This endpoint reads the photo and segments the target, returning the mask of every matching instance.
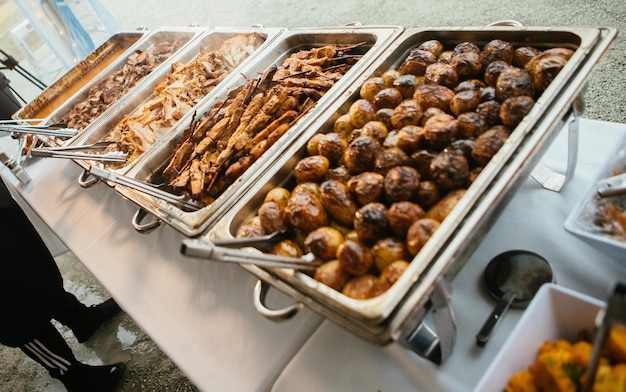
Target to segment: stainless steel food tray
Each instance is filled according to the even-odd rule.
[[[51,85],[15,114],[13,118],[26,119],[43,119],[45,124],[50,115],[60,107],[84,86],[97,77],[111,64],[126,54],[131,47],[148,34],[148,31],[127,31],[116,33]]]
[[[279,64],[295,51],[331,44],[354,44],[365,42],[366,51],[361,59],[318,101],[315,107],[293,125],[289,131],[212,203],[198,211],[186,212],[171,204],[124,186],[116,186],[116,191],[126,198],[136,203],[141,209],[133,218],[133,225],[140,232],[150,231],[162,221],[191,237],[200,235],[216,221],[238,198],[241,193],[261,174],[262,168],[269,166],[276,158],[280,156],[290,141],[306,130],[313,119],[321,113],[325,112],[328,104],[343,94],[354,78],[371,64],[392,41],[399,36],[403,29],[396,26],[356,26],[351,27],[308,29],[291,29],[283,34],[261,53],[245,71],[239,73],[219,94],[215,95],[197,110],[198,119],[212,107],[215,102],[234,88],[244,85],[248,80],[256,78],[272,65]],[[188,128],[191,118],[181,121],[172,133],[170,138],[164,139],[159,148],[155,148],[143,157],[142,161],[133,167],[127,174],[131,178],[145,182],[158,181],[154,179],[168,162],[184,130]],[[147,215],[153,215],[157,219],[144,224]]]
[[[158,43],[179,40],[183,41],[181,46],[173,53],[169,56],[171,57],[184,50],[186,46],[190,44],[208,29],[204,28],[185,27],[163,27],[147,32],[146,35],[130,47],[125,53],[114,60],[109,66],[88,82],[68,100],[63,103],[51,113],[46,122],[50,124],[59,123],[70,111],[77,103],[82,102],[88,97],[89,89],[105,80],[112,74],[121,70],[125,65],[130,55],[137,51],[144,51],[148,50]],[[143,89],[141,84],[149,75],[146,76],[126,93],[131,94],[135,89],[139,90]],[[157,66],[152,72],[158,72],[160,67],[167,67],[168,63],[167,60]],[[106,116],[108,112],[104,111],[100,116]]]
[[[306,142],[314,133],[331,131],[335,118],[344,113],[358,96],[359,87],[368,77],[379,75],[391,68],[396,68],[412,48],[425,40],[438,39],[448,47],[464,41],[472,41],[480,46],[493,39],[502,39],[517,45],[531,45],[543,48],[558,46],[575,49],[575,53],[535,104],[532,110],[514,131],[424,247],[411,262],[410,266],[394,286],[380,296],[366,300],[352,299],[317,282],[309,275],[286,268],[262,268],[248,263],[241,266],[260,279],[255,290],[255,307],[268,318],[284,318],[295,314],[295,306],[279,310],[270,310],[263,304],[263,294],[270,285],[289,295],[297,302],[305,305],[369,341],[380,344],[397,341],[424,356],[445,359],[453,349],[455,332],[454,318],[448,302],[451,282],[480,242],[499,213],[533,169],[571,113],[578,115],[587,78],[616,35],[616,29],[601,27],[578,28],[566,27],[535,27],[495,26],[490,27],[414,27],[408,30],[381,55],[367,71],[359,76],[344,96],[334,102],[280,155],[276,157],[271,167],[261,171],[260,178],[239,195],[239,199],[208,233],[198,239],[184,239],[182,250],[186,254],[215,239],[233,239],[238,227],[256,212],[268,190],[288,181],[296,162],[305,154]],[[436,329],[436,334],[425,322],[425,316],[431,310]],[[259,252],[251,248],[244,248],[249,252]]]
[[[252,61],[256,55],[271,43],[284,29],[274,28],[251,28],[214,28],[208,29],[176,55],[172,57],[161,67],[150,75],[142,82],[141,89],[137,89],[124,97],[111,107],[106,116],[101,116],[67,146],[77,147],[88,145],[99,142],[105,139],[125,116],[131,114],[154,96],[154,89],[165,80],[174,63],[180,63],[187,64],[193,61],[200,53],[217,50],[223,42],[240,34],[256,34],[264,39],[263,43],[240,65],[208,94],[197,103],[194,108],[176,122],[181,122],[190,118],[195,110],[221,89],[232,78],[242,71],[248,62]],[[74,161],[88,171],[92,164],[118,174],[123,174],[127,172],[141,160],[141,156],[133,162],[120,168],[108,167],[100,162],[81,160]],[[94,182],[85,173],[79,181],[82,186],[91,186]],[[160,138],[165,140],[168,132],[175,128],[176,124]],[[148,150],[158,147],[159,139]]]

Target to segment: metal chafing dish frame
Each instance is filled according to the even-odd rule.
[[[105,80],[113,73],[122,69],[126,63],[130,55],[139,50],[144,51],[148,50],[156,44],[160,42],[169,41],[173,41],[177,39],[185,39],[185,42],[177,49],[165,60],[154,68],[151,73],[147,75],[125,94],[131,94],[135,91],[142,90],[142,83],[148,79],[152,73],[157,72],[163,67],[167,67],[169,60],[183,51],[207,30],[206,28],[188,27],[161,27],[153,30],[147,30],[145,35],[141,39],[135,43],[116,59],[104,70],[95,77],[87,82],[82,88],[49,115],[46,123],[57,123],[61,121],[77,103],[84,101],[88,96],[89,89]],[[114,103],[104,112],[92,120],[94,123],[100,116],[107,116],[108,110],[115,110]],[[68,144],[72,142],[71,139]]]
[[[259,174],[256,168],[265,167],[273,161],[273,157],[281,155],[291,139],[307,129],[309,125],[338,95],[343,94],[352,81],[392,42],[402,33],[403,28],[399,26],[349,26],[312,29],[308,28],[299,28],[289,29],[282,34],[251,62],[247,68],[234,78],[209,100],[197,110],[197,117],[210,109],[218,98],[225,95],[232,89],[244,84],[249,79],[254,78],[298,49],[329,44],[355,44],[370,36],[371,46],[360,60],[319,100],[314,108],[306,114],[255,163],[211,204],[198,211],[186,212],[171,204],[122,185],[115,186],[116,192],[141,207],[132,218],[132,223],[136,230],[143,233],[148,233],[156,229],[163,221],[189,237],[199,236],[213,225],[217,220],[237,199],[237,195],[250,181],[254,181]],[[191,116],[185,121],[181,121],[168,139],[163,140],[159,147],[153,149],[148,153],[127,173],[129,177],[145,181],[168,160],[180,134],[189,126]],[[150,214],[157,218],[151,221],[144,222]],[[344,37],[351,37],[348,42]]]
[[[131,52],[129,50],[149,33],[145,30],[135,30],[133,31],[122,31],[113,35],[92,52],[83,59],[26,105],[23,107],[12,116],[15,119],[23,119],[25,120],[33,118],[41,119],[41,123],[48,124],[50,117],[63,103],[50,109],[47,115],[41,117],[40,113],[64,94],[68,86],[75,86],[80,83],[75,92],[69,99],[64,101],[72,100],[74,95],[76,94],[93,79],[97,78],[110,67],[110,65],[122,57],[127,57]],[[116,52],[119,52],[117,56],[110,60],[100,73],[92,75],[88,78],[97,65],[106,60]]]
[[[204,30],[195,40],[169,59],[157,70],[142,81],[142,86],[131,94],[128,94],[110,108],[110,112],[90,124],[90,129],[84,132],[67,145],[77,147],[102,141],[123,118],[137,109],[152,96],[154,88],[163,81],[171,70],[172,63],[181,62],[187,64],[199,56],[204,44],[209,44],[218,37],[223,37],[220,43],[239,34],[254,33],[266,35],[266,39],[259,47],[208,94],[201,99],[193,108],[180,119],[145,152],[133,162],[121,168],[112,168],[95,161],[81,160],[73,160],[85,170],[79,177],[78,181],[81,186],[87,188],[97,183],[99,178],[90,177],[89,171],[93,165],[117,175],[124,175],[142,161],[144,155],[157,148],[180,123],[190,122],[194,112],[206,102],[221,91],[226,84],[240,72],[244,72],[248,64],[274,40],[283,32],[284,28],[244,27],[211,27]],[[104,181],[110,186],[115,187],[114,183]]]
[[[450,46],[452,39],[477,42],[497,38],[530,45],[576,47],[575,53],[505,144],[494,157],[430,240],[413,260],[410,267],[395,285],[379,297],[363,301],[350,299],[303,274],[290,269],[261,267],[249,264],[240,265],[259,279],[254,291],[254,303],[259,312],[270,319],[279,320],[292,317],[303,304],[366,340],[379,344],[394,341],[439,364],[452,353],[455,337],[454,315],[449,304],[451,281],[469,258],[499,213],[536,166],[545,174],[550,170],[540,166],[541,157],[564,124],[569,121],[570,150],[576,147],[578,118],[581,113],[586,79],[616,36],[618,30],[608,27],[529,27],[489,26],[485,27],[414,27],[406,30],[372,66],[370,73],[363,74],[355,81],[358,86],[376,70],[389,70],[388,57],[397,50],[409,51],[410,47],[428,39],[439,39]],[[291,171],[283,166],[290,163],[293,167],[296,154],[303,149],[308,138],[331,124],[339,108],[346,106],[346,98],[357,89],[351,88],[326,109],[329,113],[319,117],[276,161],[272,167],[264,170],[237,203],[201,239],[184,239],[182,247],[183,254],[213,239],[231,239],[235,228],[234,218],[240,214],[250,214],[253,208],[247,208],[257,196],[282,181],[270,182],[275,176],[283,178]],[[264,297],[270,285],[293,298],[298,303],[280,310],[269,310],[264,303]],[[557,178],[556,186],[542,183],[548,189],[558,191],[572,174],[576,151],[570,151],[567,174]],[[429,327],[424,318],[430,311],[436,330]],[[531,37],[546,37],[538,41],[526,41]],[[551,177],[532,174],[540,180]],[[257,249],[244,248],[252,253]]]

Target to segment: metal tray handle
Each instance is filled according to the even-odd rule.
[[[79,176],[78,178],[78,182],[81,187],[86,189],[90,188],[100,181],[97,177],[93,176],[92,177],[90,173],[88,170],[84,170]]]
[[[568,135],[568,148],[567,165],[565,173],[560,173],[549,168],[540,161],[531,173],[531,177],[543,187],[548,190],[556,192],[560,192],[567,182],[571,180],[575,171],[578,158],[578,150],[579,118],[583,115],[585,107],[583,97],[579,96],[575,98],[570,109],[566,115],[567,119],[569,116]]]
[[[451,286],[449,281],[442,277],[437,282],[434,286],[430,299],[432,305],[431,314],[435,329],[432,329],[422,318],[414,329],[398,340],[400,344],[408,348],[420,356],[427,359],[436,364],[439,365],[452,355],[453,350],[456,340],[456,323],[453,311],[450,305]]]
[[[141,208],[134,214],[131,223],[135,230],[143,234],[148,234],[155,230],[160,226],[162,222],[158,219],[154,219],[154,220],[147,223],[142,223],[143,220],[148,216],[148,212]]]
[[[258,280],[255,285],[253,294],[254,305],[257,311],[263,316],[270,320],[275,322],[286,321],[294,317],[304,306],[300,303],[296,303],[285,307],[281,309],[270,309],[265,305],[267,293],[271,286],[261,280]]]

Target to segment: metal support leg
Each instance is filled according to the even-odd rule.
[[[570,181],[574,175],[578,156],[578,145],[579,119],[582,115],[584,111],[584,101],[580,95],[574,101],[568,115],[570,118],[568,128],[568,152],[566,172],[563,174],[555,171],[549,168],[541,162],[535,167],[531,173],[531,177],[546,189],[556,192],[560,192],[566,183]]]

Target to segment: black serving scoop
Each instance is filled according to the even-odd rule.
[[[511,250],[496,255],[488,264],[484,272],[484,282],[489,293],[499,301],[496,306],[476,337],[476,344],[481,347],[486,345],[492,331],[497,325],[509,307],[524,309],[530,302],[541,286],[545,283],[555,282],[551,266],[544,258],[537,254],[526,250]]]

